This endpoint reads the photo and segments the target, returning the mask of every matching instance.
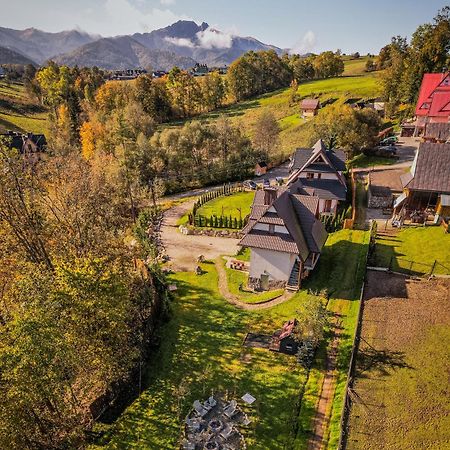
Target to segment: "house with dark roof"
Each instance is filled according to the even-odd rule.
[[[250,259],[249,284],[264,289],[285,286],[289,289],[296,290],[300,287],[302,279],[306,278],[314,268],[319,258],[323,246],[327,238],[327,234],[323,225],[319,218],[319,197],[292,193],[284,186],[283,188],[267,188],[256,192],[248,224],[243,230],[244,236],[238,245],[250,248]]]
[[[440,217],[448,217],[450,213],[450,144],[441,144],[425,142],[420,144],[410,171],[401,176],[401,181],[404,192],[394,201],[394,220],[402,222],[407,221],[418,222],[422,223],[428,220],[438,221]]]
[[[10,131],[6,133],[0,134],[0,138],[11,148],[15,148],[21,153],[23,154],[40,153],[45,151],[47,147],[47,143],[45,135],[41,134],[25,133],[21,133]]]
[[[314,99],[310,98],[311,99],[306,99],[302,100],[301,105],[300,103],[301,115],[304,117],[311,117],[316,116],[320,108],[320,103],[318,99]]]
[[[346,200],[347,190],[346,180],[343,173],[346,169],[346,153],[340,150],[328,150],[321,139],[316,142],[312,149],[297,149],[291,160],[290,169],[291,173],[287,183],[292,193],[297,194],[315,196],[319,198],[319,214],[332,215],[336,215],[338,203]]]
[[[424,74],[421,85],[415,112],[416,118],[414,136],[423,136],[427,123],[445,123],[449,122],[450,114],[450,72],[442,73],[428,73]]]

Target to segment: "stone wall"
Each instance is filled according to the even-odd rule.
[[[260,278],[255,278],[249,277],[248,280],[247,287],[255,291],[261,291],[261,282]],[[286,281],[274,280],[269,280],[269,290],[271,290],[284,289],[286,285]]]
[[[182,234],[187,235],[207,236],[216,237],[220,237],[238,239],[242,238],[242,231],[232,231],[220,229],[215,230],[213,229],[208,229],[188,227],[180,225],[179,230]]]

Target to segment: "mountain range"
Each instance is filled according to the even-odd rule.
[[[70,66],[95,66],[109,70],[141,67],[146,68],[150,67],[155,70],[168,70],[176,65],[184,69],[191,67],[197,62],[211,66],[221,66],[228,65],[234,60],[249,50],[265,50],[272,49],[281,54],[282,50],[277,47],[263,43],[252,37],[243,37],[225,33],[211,27],[205,22],[199,25],[192,21],[179,21],[169,26],[147,33],[136,33],[132,35],[103,38],[75,30],[51,33],[31,28],[24,30],[16,30],[0,27],[0,63],[15,63],[22,58],[40,65],[51,59],[58,63]],[[10,58],[6,49],[11,51]]]

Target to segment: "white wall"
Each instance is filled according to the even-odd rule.
[[[288,253],[262,249],[253,248],[251,249],[250,264],[250,277],[255,278],[260,278],[262,274],[267,273],[269,274],[269,279],[272,280],[286,281],[288,280],[297,255]]]
[[[336,213],[336,209],[338,204],[338,200],[334,199],[331,202],[331,208],[330,212],[326,213],[324,212],[325,208],[325,199],[319,199],[319,214],[323,214],[321,213],[328,214],[334,214]]]

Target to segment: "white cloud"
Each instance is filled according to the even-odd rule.
[[[105,12],[105,16],[101,22],[99,22],[100,33],[106,35],[128,34],[145,31],[149,31],[169,25],[181,19],[189,19],[185,16],[179,16],[168,9],[153,8],[144,12],[140,10],[127,0],[106,0],[104,6]]]
[[[167,6],[175,4],[175,0],[160,0],[161,5]]]
[[[218,31],[212,28],[208,28],[205,30],[197,33],[197,37],[199,42],[199,46],[206,49],[219,48],[230,48],[232,45],[232,36],[231,34]]]
[[[310,30],[305,33],[305,35],[291,48],[290,53],[303,54],[308,53],[313,51],[317,43],[317,39],[316,36],[313,31]]]
[[[168,37],[163,38],[168,42],[178,46],[186,47],[190,48],[194,48],[196,46],[195,45],[190,39],[184,38]]]

